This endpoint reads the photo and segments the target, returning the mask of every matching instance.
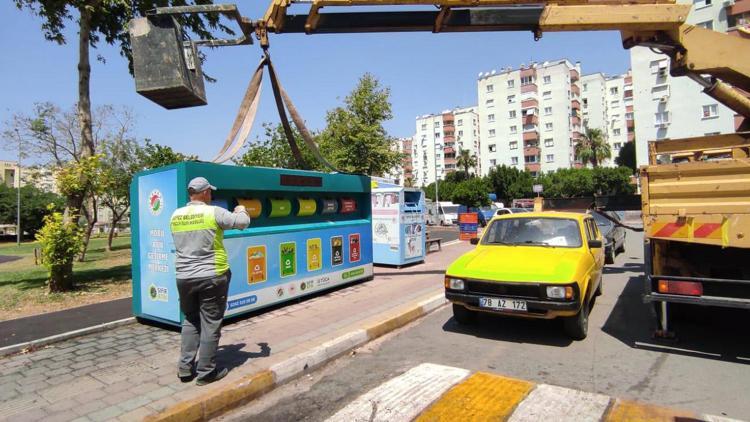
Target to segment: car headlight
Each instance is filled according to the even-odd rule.
[[[546,294],[548,298],[557,299],[573,299],[573,291],[572,287],[568,286],[547,286],[546,289]]]
[[[464,280],[457,278],[445,276],[445,288],[453,290],[461,290],[465,289]]]

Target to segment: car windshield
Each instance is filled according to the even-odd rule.
[[[512,208],[510,209],[514,212],[512,213],[519,213],[530,212],[530,210],[525,208]]]
[[[458,211],[458,206],[454,205],[455,206],[442,206],[443,212],[446,214],[456,214]]]
[[[495,205],[489,205],[491,206],[486,206],[480,207],[480,211],[491,212],[489,211],[493,212],[498,209]]]
[[[578,222],[572,219],[540,217],[511,218],[494,220],[482,240],[482,245],[544,246],[555,247],[580,247],[582,243]]]

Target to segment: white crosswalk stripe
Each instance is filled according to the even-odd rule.
[[[451,387],[461,381],[469,375],[469,371],[464,369],[426,363],[411,369],[405,373],[384,383],[358,398],[335,414],[330,418],[328,422],[344,422],[377,421],[388,422],[411,421]]]
[[[568,422],[600,421],[608,406],[611,399],[607,396],[544,384],[537,386],[518,406],[508,422],[528,422],[545,421]]]

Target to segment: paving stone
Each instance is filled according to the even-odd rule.
[[[72,420],[71,422],[92,422],[90,421],[92,420],[87,417],[83,416]]]
[[[126,412],[142,407],[152,402],[150,398],[146,396],[139,396],[123,402],[118,405],[121,408]]]
[[[168,396],[174,393],[174,390],[169,387],[161,387],[148,393],[147,395],[152,401],[156,401],[163,398]]]
[[[13,415],[13,420],[28,422],[46,420],[49,415],[47,412],[40,408],[35,408]]]
[[[43,408],[50,414],[55,414],[67,411],[74,408],[80,404],[76,401],[71,399],[69,400],[64,400],[44,406]]]
[[[94,365],[94,363],[90,360],[86,360],[86,361],[75,363],[71,365],[70,364],[70,368],[76,370],[86,368]]]
[[[68,362],[64,361],[60,360],[62,361],[58,361],[48,362],[44,365],[51,370],[54,370],[62,368],[67,368],[68,364]]]
[[[42,373],[44,374],[37,374],[30,376],[24,377],[16,381],[17,383],[21,385],[30,384],[36,383],[40,381],[45,381],[48,377],[47,378],[47,373]]]
[[[81,416],[87,416],[91,413],[101,410],[109,406],[108,404],[100,400],[88,400],[81,403],[77,406],[73,408],[74,412]]]
[[[127,381],[123,380],[106,386],[106,387],[102,390],[108,394],[112,394],[127,390],[133,385]]]
[[[78,419],[78,415],[71,410],[61,412],[53,414],[44,418],[44,422],[65,422]]]
[[[16,389],[17,385],[16,383],[7,383],[0,386],[0,401],[7,401],[15,398],[19,396],[20,392]]]
[[[24,384],[20,384],[16,389],[22,394],[41,391],[51,386],[45,381],[37,381],[39,382]]]
[[[0,402],[0,416],[13,420],[21,420],[20,418],[16,418],[16,415],[32,411],[48,404],[50,404],[36,394],[31,394],[8,401]]]
[[[154,413],[154,412],[147,408],[143,407],[142,408],[138,408],[131,411],[120,416],[118,419],[123,422],[132,422],[141,421],[148,416]]]
[[[70,382],[76,379],[76,375],[75,377],[74,375],[67,373],[59,375],[58,375],[51,377],[50,378],[46,380],[46,382],[53,386],[59,385],[65,383]]]
[[[103,397],[103,401],[109,405],[117,405],[123,403],[136,397],[137,395],[136,393],[126,390]]]
[[[39,365],[31,368],[25,371],[23,371],[25,377],[29,377],[35,375],[43,374],[47,372],[49,369],[45,366]]]
[[[55,402],[64,399],[69,398],[87,392],[99,389],[104,387],[104,384],[88,376],[80,377],[68,383],[55,386],[40,392],[40,395],[51,402]]]
[[[70,368],[66,367],[61,367],[63,368],[54,369],[50,371],[45,374],[48,380],[62,375],[69,375],[71,371],[70,372]]]
[[[123,414],[123,410],[116,406],[110,406],[106,408],[96,412],[90,413],[92,414],[87,415],[91,420],[96,422],[99,421],[105,421],[113,419]]]
[[[156,412],[160,412],[178,403],[176,399],[171,396],[169,396],[153,402],[145,406]]]

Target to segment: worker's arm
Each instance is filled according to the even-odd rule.
[[[233,213],[221,207],[214,207],[215,211],[215,218],[218,226],[224,229],[244,229],[248,227],[250,223],[250,219],[244,207],[237,207]]]

